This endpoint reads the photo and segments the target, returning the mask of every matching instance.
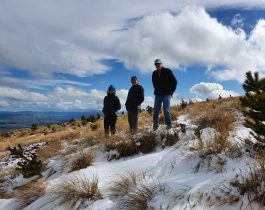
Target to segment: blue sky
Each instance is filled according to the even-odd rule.
[[[181,99],[204,100],[208,98],[235,96],[244,94],[242,86],[246,71],[259,71],[262,77],[265,72],[265,0],[246,1],[242,0],[215,2],[209,0],[199,1],[180,1],[164,0],[163,4],[159,1],[147,0],[143,2],[139,0],[135,0],[133,5],[127,0],[91,1],[49,0],[41,2],[30,0],[20,1],[16,0],[0,1],[0,111],[78,111],[101,110],[104,96],[109,85],[113,84],[116,88],[124,110],[124,105],[130,84],[130,77],[135,74],[145,90],[145,100],[142,106],[153,105],[153,89],[151,81],[151,75],[154,68],[153,62],[155,58],[161,58],[165,67],[172,69],[178,81],[178,86],[171,103],[176,105]]]

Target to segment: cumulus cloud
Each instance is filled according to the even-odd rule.
[[[234,72],[229,79],[237,79],[240,74],[247,69],[256,69],[265,63],[260,59],[264,57],[264,53],[250,40],[244,39],[234,31],[222,25],[208,15],[202,7],[209,8],[224,6],[235,6],[264,8],[264,0],[247,1],[241,0],[216,2],[208,0],[196,2],[189,0],[174,2],[167,0],[163,1],[163,5],[150,0],[142,1],[136,0],[133,7],[127,5],[131,3],[127,0],[120,1],[116,0],[105,1],[101,0],[95,2],[78,0],[74,2],[69,0],[59,1],[50,0],[39,2],[32,0],[27,0],[22,2],[8,1],[1,2],[0,21],[0,63],[5,66],[11,66],[28,71],[35,76],[44,77],[52,76],[54,72],[71,74],[82,77],[105,73],[110,68],[101,62],[105,59],[116,59],[125,63],[127,68],[135,67],[142,72],[150,72],[153,68],[152,64],[154,57],[164,58],[168,66],[175,67],[183,65],[200,64],[208,66],[221,65]],[[222,80],[222,68],[218,73],[212,75]],[[260,36],[255,35],[252,39],[257,42],[263,41]],[[235,17],[233,23],[239,23],[241,19]],[[253,35],[261,32],[256,30]]]
[[[238,96],[238,93],[234,92],[235,91],[225,90],[224,91],[223,86],[217,83],[210,83],[200,82],[200,83],[193,85],[190,89],[190,93],[199,95],[205,97],[205,98],[214,99],[218,98],[219,96],[224,97],[234,96]]]
[[[0,97],[2,97],[17,100],[26,101],[30,100],[35,101],[46,101],[47,99],[47,97],[39,93],[26,91],[21,89],[10,88],[6,87],[0,87]]]
[[[10,106],[10,104],[8,102],[4,101],[0,101],[0,108],[5,108]]]
[[[244,24],[245,19],[240,15],[242,14],[236,14],[231,21],[231,26],[237,28],[241,28],[245,25]]]

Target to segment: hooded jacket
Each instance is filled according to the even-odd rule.
[[[116,115],[116,112],[121,109],[121,106],[119,98],[114,94],[116,93],[112,94],[107,93],[107,96],[105,96],[103,104],[103,110],[102,110],[105,116],[110,116],[114,114]]]

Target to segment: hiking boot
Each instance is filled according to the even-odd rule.
[[[168,130],[172,128],[172,126],[167,125],[166,128]]]

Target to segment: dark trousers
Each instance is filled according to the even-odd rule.
[[[128,120],[130,128],[130,131],[137,131],[138,127],[138,110],[134,111],[129,111],[127,112],[128,116]]]
[[[117,119],[117,117],[114,113],[113,115],[107,116],[104,117],[104,126],[105,134],[108,135],[109,135],[109,131],[112,133],[110,134],[115,134],[116,130],[115,126]]]

